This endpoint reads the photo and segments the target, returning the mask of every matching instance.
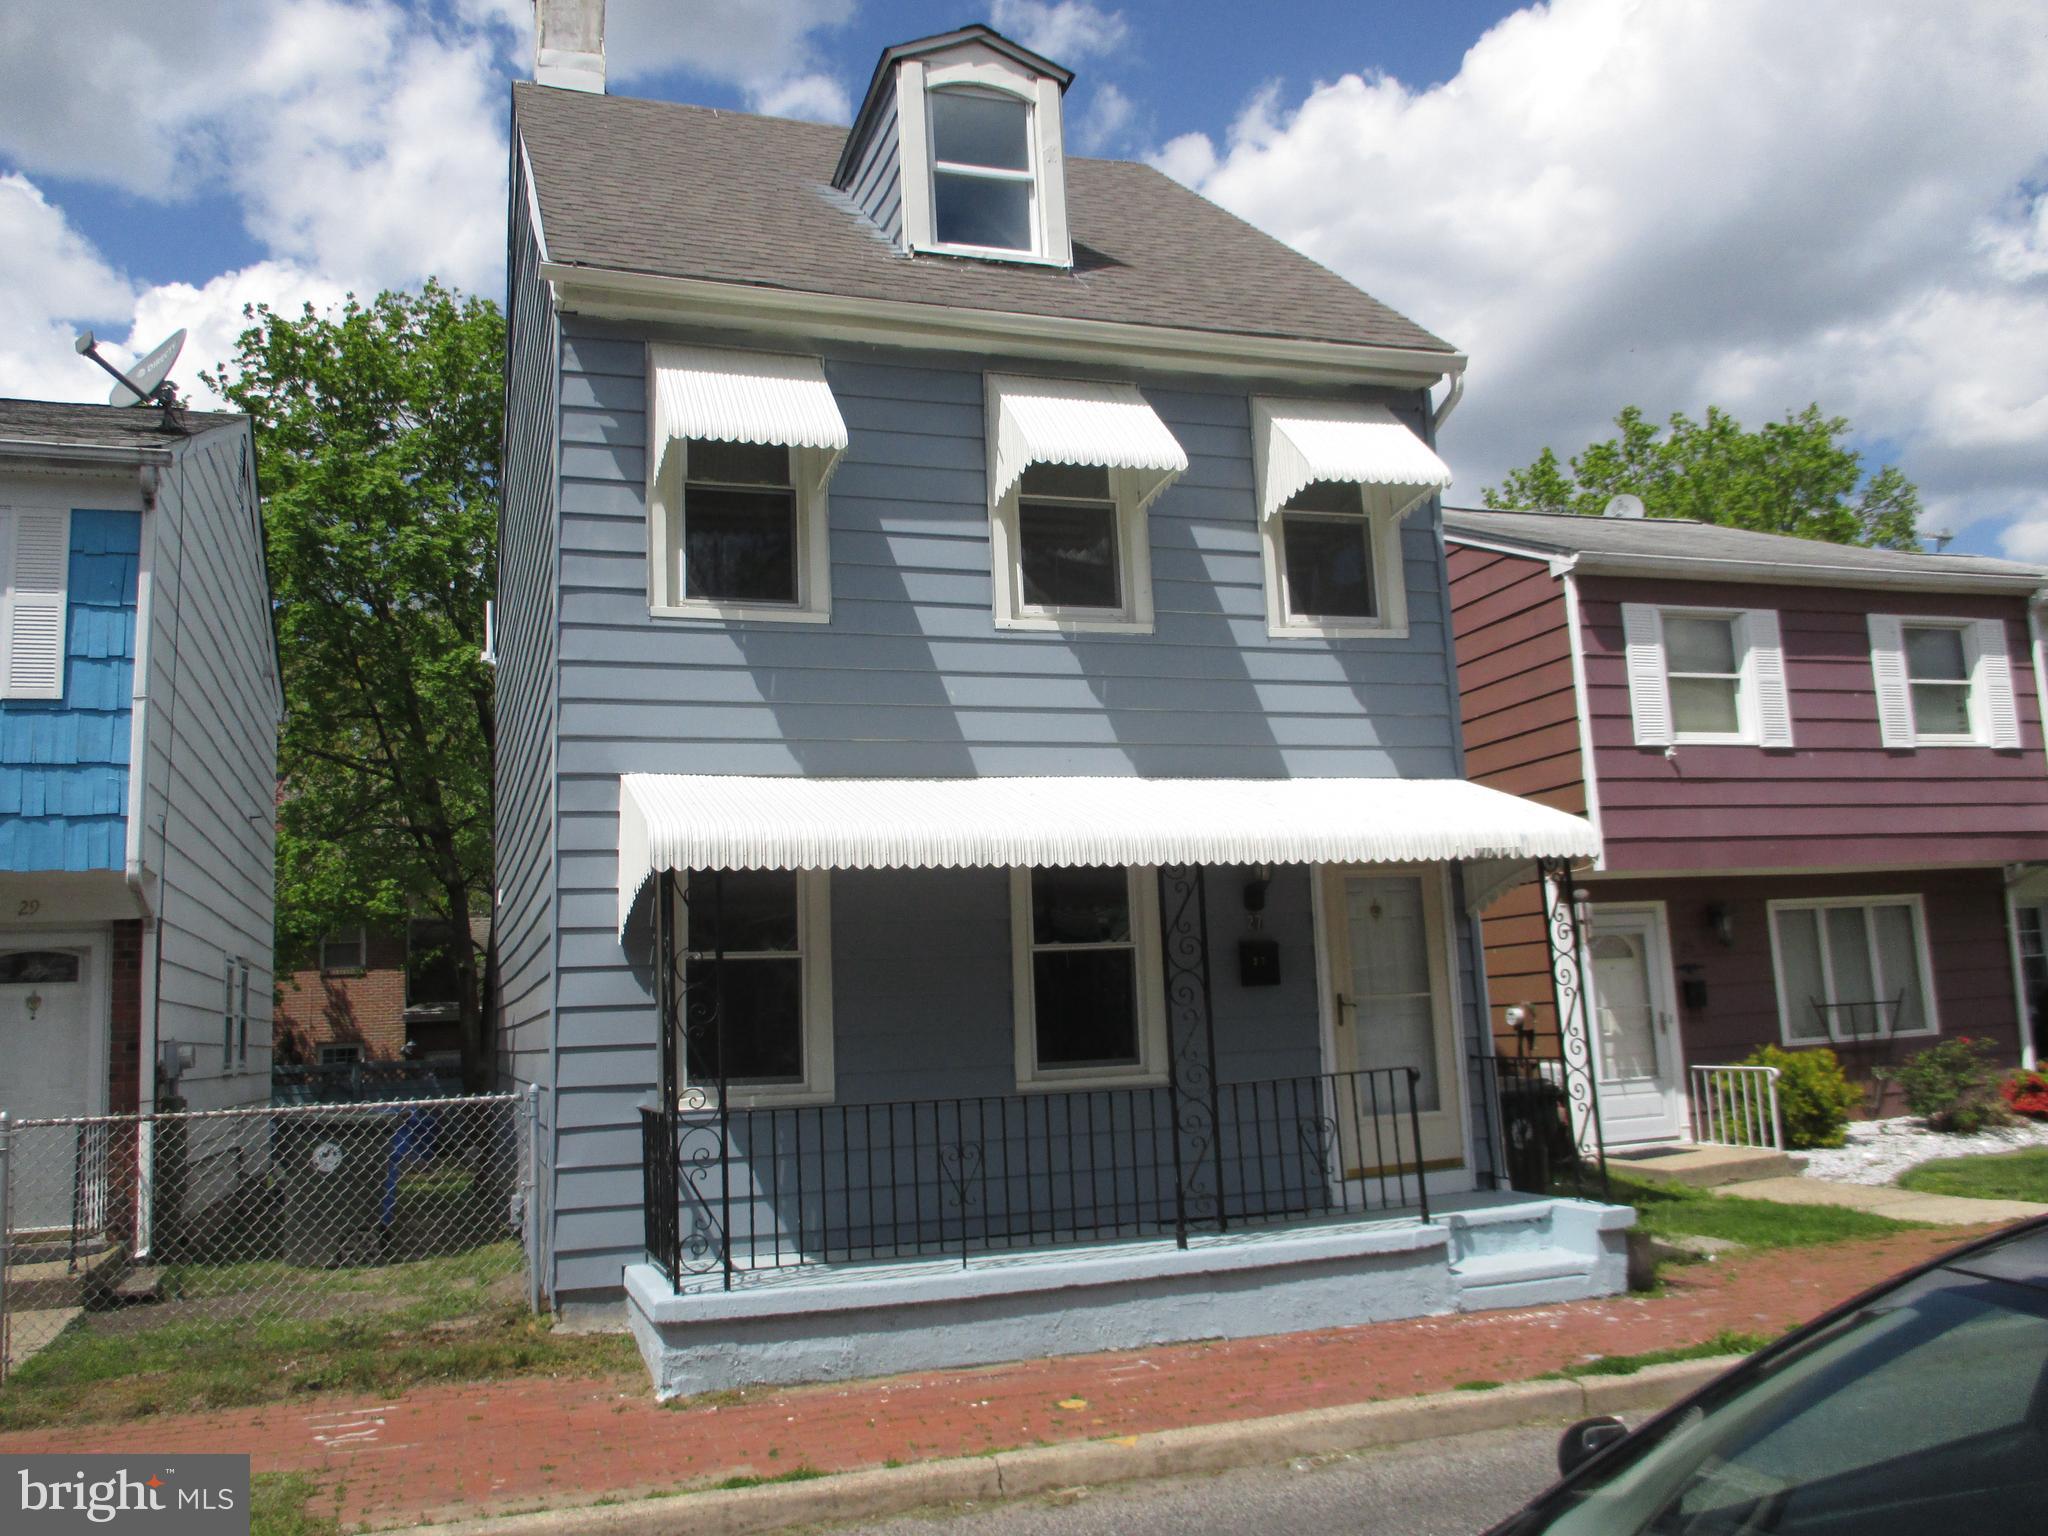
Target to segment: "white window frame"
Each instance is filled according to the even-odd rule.
[[[237,1071],[249,1070],[249,1045],[248,1041],[251,1010],[251,968],[247,958],[238,958],[236,962],[238,997],[236,1040]]]
[[[1371,512],[1366,505],[1363,484],[1356,485],[1359,501],[1358,518],[1369,534],[1379,616],[1373,619],[1295,614],[1287,592],[1284,521],[1289,514],[1333,519],[1353,516],[1347,512],[1310,512],[1290,514],[1285,507],[1259,519],[1269,637],[1276,638],[1406,639],[1409,633],[1403,542],[1405,516]]]
[[[803,1077],[795,1083],[727,1083],[732,1106],[744,1108],[833,1103],[836,1080],[832,1010],[832,968],[829,871],[799,870],[797,876],[798,958],[801,971]],[[687,1110],[716,1109],[715,1084],[694,1088],[690,1084],[686,1041],[676,1042],[681,1107]],[[672,918],[678,963],[686,969],[690,950],[688,931],[687,875],[679,870],[674,888]],[[727,951],[728,960],[748,953]],[[785,950],[762,953],[786,956]]]
[[[325,933],[320,938],[317,959],[320,974],[344,974],[361,973],[368,969],[366,926],[358,924],[351,928],[346,927]],[[355,959],[347,964],[331,963],[328,950],[344,935],[351,935]]]
[[[1019,1091],[1056,1091],[1162,1085],[1168,1081],[1168,1049],[1156,867],[1125,866],[1137,991],[1139,1062],[1125,1067],[1042,1068],[1038,1065],[1033,956],[1037,948],[1033,927],[1031,867],[1011,868],[1012,960],[1016,1080]]]
[[[319,1042],[316,1051],[318,1065],[324,1066],[361,1064],[365,1059],[364,1047],[359,1042]]]
[[[1941,1033],[1935,998],[1934,973],[1923,899],[1917,892],[1839,897],[1771,899],[1766,905],[1772,967],[1782,1043],[1787,1050],[1856,1042],[1860,1037],[1838,1030],[1833,1012],[1829,1014],[1826,1038],[1795,1038],[1790,1026],[1794,1002],[1787,996],[1778,915],[1791,909],[1819,913],[1838,908],[1868,909],[1883,906],[1906,906],[1911,912],[1919,971],[1923,1029],[1894,1031],[1887,1020],[1879,1040],[1933,1038]],[[1821,944],[1822,976],[1831,1003],[1836,1001],[1831,952],[1823,917],[1815,917]],[[1880,1000],[1890,994],[1867,914],[1864,923],[1872,974]]]
[[[1624,659],[1635,745],[1671,748],[1692,745],[1749,746],[1786,751],[1794,746],[1792,704],[1778,609],[1629,602],[1620,604],[1624,630]],[[1672,699],[1670,657],[1664,638],[1665,616],[1726,620],[1731,624],[1737,653],[1736,732],[1679,731]],[[1721,674],[1677,674],[1682,677]]]
[[[1065,205],[1062,94],[1057,81],[1037,76],[1017,62],[979,45],[969,43],[920,59],[906,60],[897,67],[897,100],[904,245],[913,252],[958,256],[990,261],[1071,267],[1072,255]],[[936,226],[935,150],[927,93],[961,88],[1019,98],[1027,105],[1032,183],[1032,247],[1026,250],[940,242]],[[986,168],[965,167],[970,174],[982,174]]]
[[[1024,600],[1021,537],[1022,474],[992,510],[991,537],[994,624],[1001,629],[1099,633],[1150,634],[1155,624],[1151,576],[1149,520],[1137,470],[1104,466],[1084,466],[1104,469],[1114,505],[1120,604],[1116,609],[1034,605]]]
[[[1905,683],[1906,720],[1911,732],[1913,746],[1993,747],[2007,744],[1997,742],[1993,719],[1993,687],[2004,686],[2009,698],[2012,693],[2009,652],[1999,653],[2006,667],[2002,683],[1992,678],[1978,620],[1934,618],[1902,615],[1895,616],[1899,634],[1899,657]],[[1908,632],[1918,629],[1958,633],[1961,639],[1965,673],[1966,708],[1971,729],[1963,733],[1921,733],[1911,691],[1919,681],[1911,672],[1911,649],[1906,642]],[[2018,746],[2016,738],[2009,746]]]
[[[829,488],[816,483],[816,476],[808,472],[801,449],[781,444],[787,457],[795,506],[797,600],[792,603],[739,602],[687,596],[671,587],[671,556],[687,512],[688,442],[686,438],[671,445],[665,470],[657,479],[656,468],[662,457],[658,449],[650,451],[647,487],[650,615],[658,618],[727,622],[826,623],[830,618]]]

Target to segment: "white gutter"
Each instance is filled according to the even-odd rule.
[[[1228,333],[797,291],[729,282],[662,276],[544,261],[538,267],[561,311],[602,318],[685,321],[833,340],[1090,361],[1126,368],[1136,365],[1208,373],[1258,371],[1291,378],[1425,388],[1462,373],[1468,361],[1462,353]]]
[[[100,444],[76,444],[24,439],[0,439],[0,456],[47,461],[59,468],[75,468],[81,463],[117,465],[168,464],[173,456],[171,448],[117,447]]]
[[[1465,373],[1461,370],[1452,374],[1448,391],[1444,399],[1436,408],[1432,417],[1432,433],[1438,432],[1461,400],[1465,387]]]
[[[143,860],[143,818],[147,767],[148,678],[153,591],[153,571],[158,475],[154,465],[143,465],[138,472],[145,523],[139,549],[134,651],[131,673],[131,731],[124,839],[124,879],[145,922],[152,916]]]

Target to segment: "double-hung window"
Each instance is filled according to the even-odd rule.
[[[319,944],[318,965],[323,973],[364,971],[367,964],[367,941],[365,927],[359,926],[335,930],[323,935]]]
[[[1933,1034],[1937,1029],[1921,905],[1915,897],[1772,902],[1770,908],[1773,956],[1783,1037],[1788,1045],[1819,1044]]]
[[[1159,970],[1157,893],[1152,871],[1127,867],[1026,868],[1012,871],[1013,932],[1017,1071],[1020,1086],[1075,1087],[1159,1080],[1166,1066],[1163,985]]]
[[[1730,610],[1626,603],[1622,605],[1625,651],[1635,742],[1640,746],[1737,745],[1789,748],[1794,744],[1789,689],[1778,617],[1774,610]]]
[[[985,382],[995,624],[1005,628],[1143,632],[1151,628],[1150,538],[1145,509],[1188,465],[1185,451],[1139,392],[1129,384],[989,374]]]
[[[1003,253],[1030,254],[1038,248],[1032,104],[1004,90],[963,85],[932,89],[927,96],[932,152],[932,184],[935,240],[939,245]]]
[[[1949,620],[1873,614],[1867,620],[1882,745],[1891,750],[1931,746],[1984,746],[2011,749],[2021,745],[2012,672],[2003,620]]]
[[[850,438],[818,358],[657,344],[648,347],[650,408],[649,501],[650,609],[658,617],[825,622],[829,617],[828,481]]]
[[[777,870],[711,872],[691,871],[678,917],[685,982],[679,1023],[686,1083],[713,1099],[720,1076],[747,1101],[829,1100],[834,1080],[831,1022],[828,874]]]
[[[1399,638],[1407,633],[1406,588],[1401,532],[1406,516],[1451,482],[1448,469],[1416,433],[1383,405],[1351,401],[1253,398],[1250,407],[1269,635],[1281,638]]]

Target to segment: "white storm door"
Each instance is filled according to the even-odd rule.
[[[1347,1178],[1390,1172],[1414,1159],[1416,1124],[1419,1120],[1422,1160],[1438,1166],[1462,1161],[1463,1134],[1441,872],[1395,872],[1336,869],[1325,871],[1324,912],[1332,997],[1336,1116]],[[1418,1070],[1412,1114],[1404,1067]]]
[[[1592,933],[1587,947],[1592,976],[1592,1037],[1602,1136],[1608,1146],[1672,1139],[1683,1135],[1683,1094],[1670,971],[1661,912],[1658,908],[1612,908],[1596,906],[1592,910]]]
[[[0,1105],[13,1121],[84,1116],[93,1111],[92,1076],[100,1054],[94,1050],[92,950],[17,936],[0,945]],[[78,1169],[68,1154],[70,1130],[56,1128],[21,1132],[15,1136],[8,1227],[16,1232],[68,1227],[73,1219]]]

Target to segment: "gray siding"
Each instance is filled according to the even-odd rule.
[[[147,664],[142,858],[156,879],[158,1038],[194,1046],[194,1067],[182,1078],[183,1095],[194,1109],[268,1101],[270,1087],[273,988],[275,808],[278,673],[249,429],[236,425],[189,440],[161,477],[155,510],[146,520],[151,606]],[[224,961],[246,960],[250,970],[248,1060],[223,1061]]]
[[[557,945],[559,1083],[558,1294],[613,1288],[640,1251],[638,1106],[656,1080],[655,1039],[647,975],[624,964],[616,934],[616,777],[625,771],[935,776],[1019,773],[1241,776],[1453,776],[1459,771],[1456,717],[1446,647],[1441,549],[1433,507],[1412,515],[1404,542],[1411,634],[1399,642],[1275,641],[1267,636],[1253,493],[1248,398],[1259,386],[1174,378],[1137,380],[1189,453],[1192,467],[1150,510],[1156,633],[1083,637],[996,630],[992,625],[980,366],[953,359],[835,348],[825,366],[852,436],[831,493],[833,615],[829,626],[658,622],[647,614],[644,345],[623,330],[575,324],[563,336],[561,387]],[[967,1091],[967,1082],[1009,1085],[1008,935],[999,877],[986,891],[964,875],[943,921],[984,927],[981,953],[887,962],[889,933],[864,952],[846,933],[865,903],[835,901],[835,960],[880,972],[835,977],[841,1100]],[[1313,967],[1304,931],[1287,963],[1290,1022],[1307,1032],[1295,1046],[1255,1016],[1241,1035],[1219,986],[1219,1056],[1228,1077],[1317,1071]],[[1219,973],[1233,964],[1235,928],[1225,925],[1214,953]],[[1411,394],[1388,402],[1421,431],[1423,400]],[[1237,919],[1226,879],[1211,920]],[[927,1036],[942,999],[957,1027]],[[913,1082],[889,1064],[934,1061]],[[916,1030],[909,1030],[907,988],[922,995]],[[1462,943],[1468,1020],[1477,1004]],[[892,929],[898,949],[919,927],[909,920]]]
[[[854,167],[846,189],[856,206],[894,243],[902,243],[901,159],[898,142],[899,125],[893,90],[885,98],[868,141]]]
[[[530,1229],[529,1242],[544,1248],[550,1223],[554,1134],[553,1063],[555,903],[553,877],[555,797],[554,754],[557,642],[555,464],[558,448],[558,329],[550,296],[537,274],[538,252],[516,151],[511,183],[512,241],[508,283],[507,388],[495,635],[497,747],[493,768],[496,902],[493,933],[498,969],[498,1040],[500,1072],[515,1085],[539,1084],[540,1150],[546,1167],[535,1172],[542,1207]]]

